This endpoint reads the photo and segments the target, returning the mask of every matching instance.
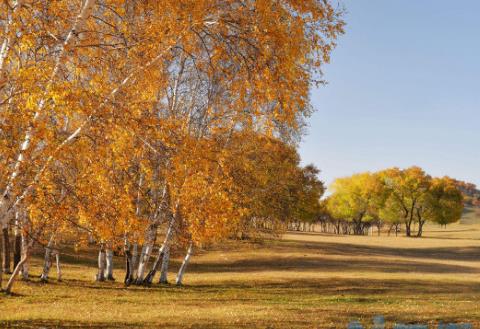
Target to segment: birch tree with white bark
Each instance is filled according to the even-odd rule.
[[[167,269],[169,257],[162,257],[173,245],[190,250],[201,244],[220,240],[230,236],[244,208],[237,200],[235,181],[225,168],[225,160],[232,134],[246,129],[290,141],[294,139],[311,110],[309,103],[309,88],[313,75],[328,58],[337,37],[344,30],[340,11],[326,1],[307,0],[300,3],[294,0],[272,1],[174,0],[156,1],[97,0],[49,1],[18,0],[0,2],[0,226],[15,225],[22,235],[22,252],[5,290],[10,291],[19,272],[28,273],[28,261],[33,243],[46,247],[59,222],[94,239],[100,249],[98,278],[113,276],[113,250],[125,246],[128,275],[125,282],[143,283],[149,270],[149,261],[157,241],[163,241],[152,272],[147,281],[152,281],[160,266]],[[47,278],[52,255],[50,250],[45,256],[45,278]],[[20,221],[15,219],[15,213],[22,209],[27,213]],[[141,245],[141,251],[136,265],[134,248]],[[184,270],[191,256],[189,251]]]

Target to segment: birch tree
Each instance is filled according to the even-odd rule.
[[[178,237],[195,245],[223,238],[231,233],[242,207],[235,207],[234,181],[224,170],[225,151],[234,132],[248,129],[281,139],[292,140],[297,137],[312,110],[309,101],[310,84],[328,58],[338,35],[343,32],[342,12],[327,1],[239,1],[144,1],[106,0],[44,1],[19,0],[1,2],[0,98],[0,224],[4,227],[13,223],[15,211],[21,207],[29,212],[21,228],[25,238],[23,253],[6,287],[9,292],[21,268],[25,272],[32,243],[46,244],[61,213],[51,210],[55,204],[68,215],[65,219],[75,229],[93,236],[98,244],[107,244],[110,250],[125,245],[143,244],[136,277],[143,280],[160,225],[169,225],[162,207],[164,186],[170,186],[171,211],[180,213]],[[143,175],[145,182],[140,189],[138,182]]]

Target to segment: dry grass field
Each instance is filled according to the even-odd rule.
[[[94,283],[95,255],[81,254],[64,258],[64,281],[42,284],[35,278],[29,282],[20,282],[15,288],[15,296],[0,296],[0,328],[222,328],[346,328],[349,321],[358,320],[370,328],[371,317],[383,313],[390,329],[394,322],[411,323],[428,323],[433,329],[438,322],[471,322],[474,328],[480,328],[480,222],[473,220],[466,224],[454,224],[445,229],[434,226],[427,227],[425,238],[336,236],[317,234],[286,234],[279,240],[271,240],[260,244],[236,243],[195,255],[186,275],[184,287],[167,286],[137,287],[126,288],[119,283]],[[36,258],[31,274],[35,277],[40,273],[40,260]],[[172,279],[178,265],[178,261],[172,265]],[[118,271],[117,275],[120,280],[123,271]]]

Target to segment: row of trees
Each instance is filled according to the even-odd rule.
[[[309,100],[310,85],[321,72],[322,64],[328,61],[337,36],[343,32],[342,11],[325,0],[176,0],[154,1],[118,0],[89,0],[59,1],[15,0],[0,2],[0,222],[5,236],[14,231],[15,267],[4,289],[9,292],[19,272],[28,277],[28,259],[34,244],[45,247],[45,264],[41,278],[47,281],[52,257],[66,244],[75,246],[95,241],[99,249],[98,280],[111,279],[113,251],[122,248],[126,263],[126,283],[150,283],[158,270],[165,274],[171,249],[188,250],[177,280],[181,283],[184,271],[195,247],[236,235],[247,234],[250,227],[272,226],[290,216],[311,216],[324,187],[316,178],[316,168],[300,168],[294,145],[311,111]]]
[[[340,233],[342,225],[347,224],[347,228],[342,230],[348,232],[350,226],[354,234],[365,234],[370,227],[375,226],[380,230],[384,223],[388,223],[396,232],[400,225],[404,225],[406,237],[415,234],[412,230],[414,225],[417,227],[416,236],[422,236],[424,224],[429,221],[444,225],[458,221],[462,215],[464,202],[462,193],[457,187],[457,181],[448,177],[437,178],[429,176],[420,167],[412,167],[405,169],[393,168],[374,173],[367,172],[335,180],[331,187],[332,193],[325,201],[327,211],[332,223],[338,225],[336,231]]]

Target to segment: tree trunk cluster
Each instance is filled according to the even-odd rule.
[[[316,223],[299,221],[289,221],[287,225],[287,229],[291,231],[306,232],[315,232]]]

